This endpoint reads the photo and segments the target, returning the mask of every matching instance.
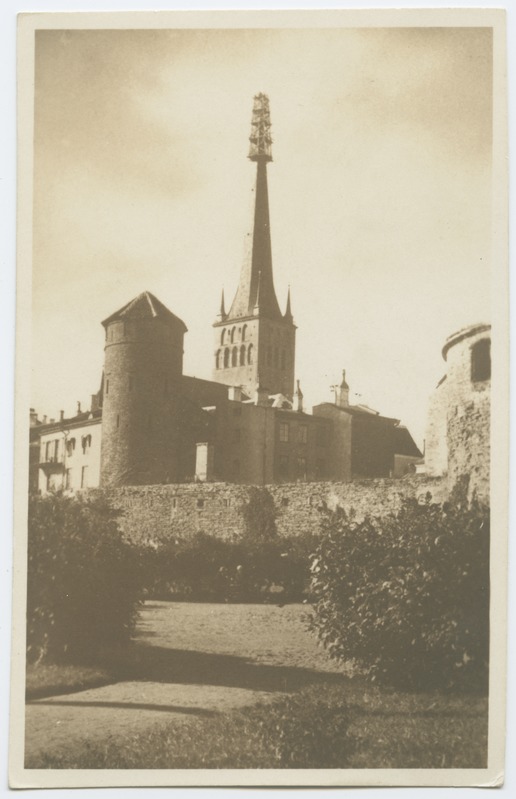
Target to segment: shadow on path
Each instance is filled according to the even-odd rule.
[[[258,691],[281,692],[296,690],[304,686],[323,682],[341,683],[347,680],[345,675],[299,667],[277,666],[255,663],[239,656],[215,654],[196,651],[173,649],[142,644],[137,644],[109,665],[115,673],[119,681],[147,681],[167,683],[200,684],[250,689]]]
[[[188,707],[182,706],[127,702],[105,701],[81,701],[59,700],[40,700],[35,703],[29,703],[27,704],[48,705],[54,708],[55,706],[88,708],[95,707],[100,708],[142,710],[202,716],[211,716],[218,715],[217,711],[196,707]]]

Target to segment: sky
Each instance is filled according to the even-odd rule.
[[[270,97],[274,161],[268,167],[274,276],[280,307],[284,308],[289,284],[297,332],[296,371],[308,406],[332,399],[330,387],[345,368],[353,402],[362,402],[406,424],[422,447],[429,396],[446,368],[440,353],[446,337],[467,324],[490,321],[491,249],[492,63],[490,30],[479,28],[315,29],[40,31],[36,32],[33,232],[32,403],[41,416],[58,417],[60,408],[69,416],[100,387],[104,335],[100,322],[143,290],[151,291],[186,323],[184,373],[209,379],[213,364],[215,319],[223,286],[228,306],[237,288],[246,235],[251,225],[255,165],[247,160],[253,94],[263,91]]]

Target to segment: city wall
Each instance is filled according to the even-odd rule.
[[[202,532],[228,540],[238,539],[243,532],[242,505],[246,503],[250,490],[249,486],[224,483],[192,483],[169,485],[129,486],[95,491],[107,497],[121,512],[121,526],[127,537],[136,542],[157,544],[170,538],[186,538]],[[412,476],[399,479],[387,478],[340,483],[318,482],[268,485],[267,489],[273,497],[277,511],[277,524],[279,535],[292,536],[319,530],[320,510],[324,503],[332,508],[339,505],[347,511],[354,509],[359,519],[369,515],[379,515],[399,508],[404,498],[422,498],[428,491],[435,501],[442,502],[448,495],[446,479],[424,476]]]

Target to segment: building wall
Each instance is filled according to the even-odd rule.
[[[244,529],[240,508],[247,500],[250,491],[247,486],[224,483],[192,483],[175,485],[127,486],[101,490],[102,494],[109,498],[122,512],[121,525],[126,536],[131,540],[143,543],[159,542],[173,538],[187,538],[202,532],[228,540],[235,539],[242,535]],[[333,509],[338,504],[348,511],[355,509],[358,518],[398,510],[404,498],[422,498],[429,492],[435,501],[443,501],[448,495],[446,482],[438,478],[416,477],[412,476],[400,480],[384,479],[339,483],[322,482],[270,485],[266,487],[273,497],[278,514],[277,523],[279,535],[288,536],[319,531],[323,502]]]
[[[447,474],[450,487],[462,476],[469,476],[470,492],[475,491],[483,499],[489,498],[490,452],[490,371],[480,379],[474,373],[474,354],[478,345],[484,341],[489,348],[490,336],[490,325],[477,325],[464,329],[449,337],[442,352],[447,364],[446,379],[437,387],[431,400],[427,431],[425,462],[427,474],[435,476]]]
[[[107,325],[106,334],[104,381],[102,461],[102,484],[136,484],[180,480],[178,461],[180,408],[178,408],[179,385],[182,373],[183,333],[179,324],[176,328],[157,318],[138,318],[125,321],[116,320]]]
[[[328,418],[334,423],[328,449],[329,473],[337,480],[346,481],[351,479],[351,431],[352,419],[351,415],[337,405],[330,403],[324,403],[313,407],[313,416]]]
[[[41,435],[40,443],[39,458],[40,463],[39,472],[38,489],[43,494],[50,490],[75,490],[100,486],[100,480],[101,424],[100,419],[78,426],[51,430]]]

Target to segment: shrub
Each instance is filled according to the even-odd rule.
[[[155,598],[175,598],[195,601],[244,602],[299,601],[304,598],[310,582],[309,555],[315,544],[312,536],[268,541],[257,541],[247,538],[236,541],[224,541],[204,533],[199,533],[191,539],[171,541],[160,546],[152,555],[153,566],[149,567],[148,591]]]
[[[266,542],[274,540],[277,536],[276,517],[276,509],[273,498],[269,491],[265,488],[252,486],[249,490],[248,501],[241,506],[240,510],[244,523],[244,534],[247,539],[257,542]]]
[[[88,499],[72,498],[57,494],[50,494],[43,497],[31,497],[29,501],[28,534],[27,647],[29,663],[46,657],[52,659],[93,657],[103,647],[124,642],[128,639],[133,629],[141,592],[139,565],[135,551],[122,540],[117,521],[117,512],[102,498]]]
[[[426,501],[406,500],[400,511],[382,518],[370,518],[357,522],[352,514],[348,516],[340,509],[326,514],[322,538],[311,563],[314,610],[312,626],[332,657],[350,661],[372,679],[413,688],[456,687],[485,690],[487,686],[489,634],[489,511],[474,500],[471,504],[458,497],[442,506],[431,502],[428,494]]]

